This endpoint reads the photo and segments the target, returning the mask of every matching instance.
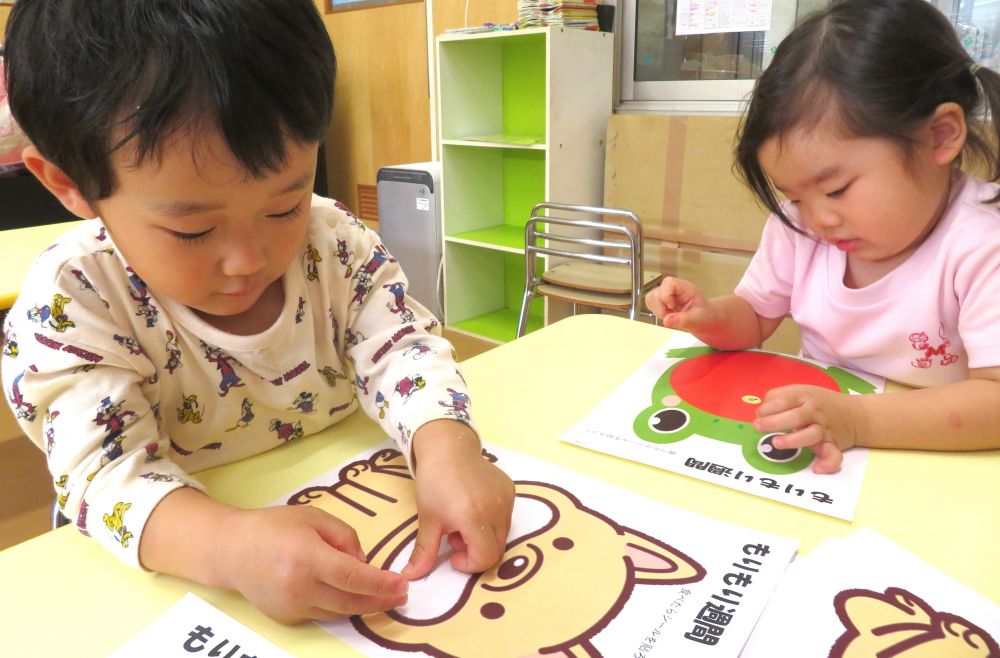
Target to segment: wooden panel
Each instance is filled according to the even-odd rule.
[[[434,0],[433,7],[433,34],[436,36],[441,34],[447,29],[481,25],[487,22],[498,24],[503,23],[511,23],[517,20],[517,3],[512,0],[478,0],[466,2],[465,0]],[[466,23],[466,12],[469,18]]]
[[[358,184],[375,184],[378,169],[385,166],[429,160],[431,156],[425,8],[422,1],[325,15],[324,21],[333,41],[338,59],[338,73],[334,114],[327,137],[327,164],[330,195],[351,204]]]
[[[756,248],[767,213],[760,209],[752,196],[732,171],[732,148],[738,118],[723,116],[619,115],[609,119],[605,173],[605,205],[633,210],[640,216],[647,236],[657,239],[727,249],[752,251]]]
[[[379,211],[376,185],[358,184],[357,189],[357,213],[360,218],[377,222],[379,219]]]

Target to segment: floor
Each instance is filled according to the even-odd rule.
[[[20,431],[6,404],[0,404],[0,550],[16,544],[50,530],[50,516],[53,492],[43,453],[28,440]],[[491,349],[495,344],[445,330],[445,336],[452,342],[461,361]]]

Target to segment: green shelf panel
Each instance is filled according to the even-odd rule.
[[[537,146],[545,144],[545,133],[539,134],[494,133],[496,134],[478,135],[473,135],[461,138],[466,141],[481,142],[489,144],[504,145],[527,146]]]
[[[448,237],[454,239],[491,245],[499,247],[524,250],[524,228],[505,224],[456,234]]]
[[[454,324],[452,328],[501,342],[510,342],[516,338],[517,326],[519,318],[519,309],[509,309],[505,308]],[[543,324],[542,316],[531,313],[528,318],[526,334],[541,328]]]
[[[543,38],[512,40],[505,41],[502,56],[503,80],[503,132],[514,134],[536,134],[545,132],[546,103],[546,42],[543,36],[538,35]]]

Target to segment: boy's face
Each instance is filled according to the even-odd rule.
[[[259,179],[247,178],[224,143],[216,134],[194,140],[182,132],[164,148],[160,162],[152,158],[135,167],[128,153],[116,154],[113,163],[118,183],[114,194],[94,205],[128,263],[157,295],[165,296],[194,310],[207,321],[237,332],[242,322],[258,332],[273,322],[275,309],[281,310],[281,276],[303,246],[307,230],[318,145],[288,142],[286,163],[278,172]],[[261,318],[262,312],[273,317]]]

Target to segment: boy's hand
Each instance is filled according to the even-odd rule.
[[[408,581],[398,574],[366,565],[355,531],[341,520],[317,508],[292,506],[233,511],[219,528],[219,540],[216,557],[223,584],[239,591],[267,615],[281,622],[291,623],[315,619],[324,620],[384,610],[404,604],[407,598]]]
[[[411,580],[421,578],[431,571],[437,559],[441,537],[447,534],[449,543],[454,552],[450,562],[455,568],[468,573],[482,572],[496,564],[504,553],[510,527],[514,496],[514,484],[505,473],[482,457],[480,444],[475,434],[468,426],[453,420],[439,420],[424,424],[414,436],[416,494],[419,517],[419,525],[413,554],[402,574]]]
[[[645,298],[646,306],[662,323],[666,327],[696,333],[719,322],[718,315],[710,300],[705,297],[694,284],[686,280],[673,277],[665,277],[659,286],[649,291]]]
[[[843,459],[842,452],[856,446],[863,435],[864,418],[856,397],[819,387],[804,385],[791,385],[772,389],[767,392],[758,410],[754,428],[759,432],[788,431],[786,435],[773,439],[774,447],[781,449],[810,447],[816,455],[812,468],[815,473],[834,473],[839,470]]]

